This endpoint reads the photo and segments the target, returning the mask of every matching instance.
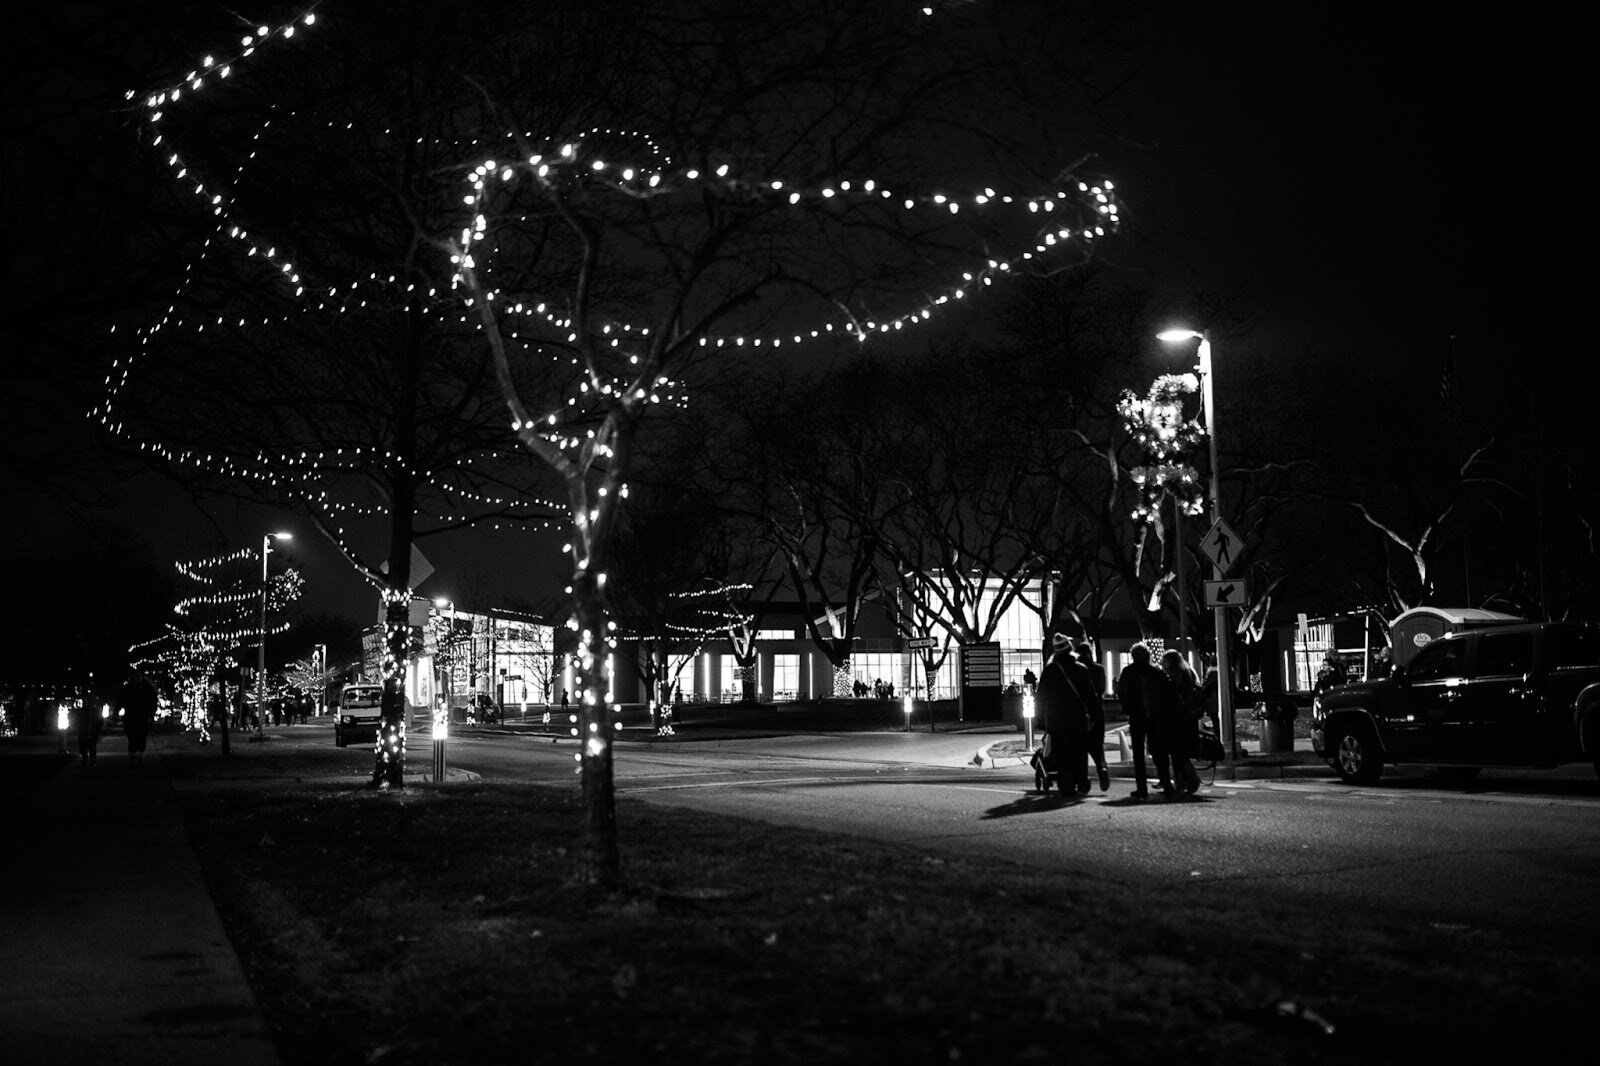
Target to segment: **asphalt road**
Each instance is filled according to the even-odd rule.
[[[964,766],[986,737],[856,734],[617,745],[615,776],[620,797],[904,843],[931,850],[1149,883],[1253,883],[1269,895],[1325,903],[1332,913],[1406,915],[1447,927],[1489,926],[1558,929],[1595,944],[1600,922],[1593,900],[1600,873],[1600,785],[1587,767],[1551,771],[1489,771],[1472,783],[1451,782],[1421,770],[1392,772],[1374,787],[1350,788],[1330,779],[1213,781],[1192,801],[1132,803],[1128,778],[1079,802],[1036,794],[1026,766]],[[502,735],[451,739],[450,763],[487,779],[576,785],[573,743]]]

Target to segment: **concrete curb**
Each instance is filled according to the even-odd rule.
[[[1304,759],[1293,757],[1288,761],[1279,761],[1283,757],[1272,755],[1251,755],[1234,764],[1232,780],[1267,779],[1319,778],[1336,776],[1336,771],[1324,761],[1307,752]],[[977,749],[971,764],[986,769],[1031,765],[1031,753],[993,755],[990,750],[1003,740],[994,740]],[[1126,754],[1125,742],[1111,739],[1119,733],[1125,741],[1125,729],[1107,730],[1105,750]],[[1107,767],[1112,778],[1131,778],[1134,772],[1131,761],[1120,761]],[[1215,768],[1218,778],[1222,778],[1225,769],[1219,762]],[[1198,769],[1210,764],[1196,764]],[[1202,773],[1211,774],[1209,767]]]

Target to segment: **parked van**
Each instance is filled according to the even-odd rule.
[[[376,742],[381,719],[381,709],[383,690],[381,685],[372,683],[353,683],[344,685],[340,692],[335,719],[335,744],[340,747],[348,746],[352,742]]]

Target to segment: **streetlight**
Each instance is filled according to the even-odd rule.
[[[263,536],[261,556],[262,569],[261,584],[257,676],[257,719],[255,732],[258,737],[263,734],[266,711],[266,665],[265,646],[268,591],[268,559],[272,540],[293,540],[292,532],[275,532]]]
[[[1210,469],[1209,495],[1214,525],[1222,520],[1211,343],[1207,332],[1187,329],[1170,329],[1157,334],[1159,340],[1170,343],[1199,339],[1198,354],[1209,451]],[[1236,751],[1232,682],[1230,669],[1228,631],[1226,607],[1218,605],[1214,610],[1214,626],[1217,663],[1217,684],[1220,733],[1224,748],[1224,769],[1232,778]],[[1213,577],[1219,581],[1225,577],[1223,566],[1213,561]],[[1180,613],[1183,608],[1180,588]]]

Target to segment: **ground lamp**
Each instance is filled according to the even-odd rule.
[[[1184,329],[1171,329],[1158,334],[1158,339],[1170,343],[1199,339],[1198,358],[1209,451],[1210,469],[1209,493],[1213,524],[1223,521],[1220,494],[1214,383],[1212,369],[1212,349],[1207,332]],[[1214,611],[1219,727],[1224,749],[1224,769],[1232,776],[1236,752],[1232,679],[1229,658],[1227,607],[1217,606]],[[1219,581],[1227,575],[1221,565],[1213,563],[1213,577]],[[1183,608],[1180,588],[1180,613]]]
[[[288,532],[277,532],[264,535],[261,554],[262,572],[260,602],[260,616],[257,673],[257,715],[256,732],[258,736],[262,734],[266,717],[266,663],[265,646],[268,593],[268,558],[273,540],[291,540],[293,535]]]

